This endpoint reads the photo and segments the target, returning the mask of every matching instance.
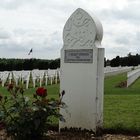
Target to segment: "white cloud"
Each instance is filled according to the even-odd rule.
[[[135,53],[135,52],[139,53],[140,35],[140,1],[138,0],[102,0],[72,0],[68,1],[64,0],[17,0],[0,0],[0,57],[16,57],[25,58],[29,56],[25,56],[32,47],[34,57],[39,58],[43,58],[47,59],[60,57],[60,50],[62,47],[62,34],[64,25],[66,21],[72,13],[75,10],[80,7],[87,11],[92,12],[99,18],[103,25],[104,31],[104,35],[102,43],[103,47],[105,47],[105,54],[107,58],[112,58],[118,55],[122,55],[123,56],[130,52]]]
[[[10,32],[7,31],[2,28],[0,28],[0,40],[6,39],[10,38],[11,34],[10,36]]]

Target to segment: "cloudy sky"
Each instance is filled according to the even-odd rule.
[[[64,25],[69,17],[77,8],[81,8],[87,11],[96,15],[101,22],[103,26],[104,32],[103,40],[102,41],[102,45],[105,49],[105,58],[111,59],[117,55],[122,56],[126,56],[130,52],[133,54],[140,53],[140,0],[0,0],[0,58],[28,58],[32,57],[34,58],[51,59],[60,58],[60,50],[63,45],[62,34]],[[29,56],[28,53],[32,47],[34,52]]]

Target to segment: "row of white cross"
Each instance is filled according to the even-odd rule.
[[[8,79],[9,81],[9,85],[11,82],[13,78],[14,80],[16,85],[20,84],[19,83],[20,80],[23,85],[24,81],[26,84],[26,89],[28,89],[29,85],[29,81],[31,77],[33,83],[33,87],[37,86],[36,85],[36,82],[40,81],[39,82],[40,88],[42,85],[43,79],[45,79],[45,85],[49,84],[48,83],[48,80],[50,80],[50,84],[52,85],[54,81],[56,85],[58,82],[59,77],[60,79],[60,70],[58,69],[54,69],[42,70],[34,69],[36,70],[28,71],[8,71],[0,72],[0,80],[2,83],[2,88]]]
[[[105,77],[113,75],[116,75],[121,73],[128,72],[132,70],[132,66],[130,67],[126,66],[124,67],[118,66],[120,67],[112,67],[108,66],[104,68],[104,71]]]
[[[9,72],[7,71],[3,71],[5,72],[0,72],[0,79],[2,83],[2,86],[4,86],[4,85],[7,80],[7,76],[8,78]]]
[[[113,75],[118,75],[116,74],[127,72],[127,87],[128,87],[134,83],[140,76],[140,64],[139,66],[131,67],[133,66],[127,67],[128,66],[124,67],[113,67],[115,68],[111,67],[107,67],[104,69],[105,77]]]
[[[128,87],[134,83],[140,76],[140,67],[136,68],[138,69],[134,69],[134,70],[127,73],[127,87]]]
[[[26,89],[28,89],[29,85],[29,81],[31,77],[33,84],[34,89],[36,85],[36,82],[39,82],[39,86],[41,87],[44,79],[45,79],[45,85],[48,85],[48,81],[49,79],[51,86],[53,83],[53,81],[56,85],[58,83],[58,79],[60,79],[60,69],[55,69],[41,70],[35,69],[31,71],[23,71],[25,70],[19,71],[8,71],[0,72],[0,80],[2,83],[2,87],[4,87],[4,83],[5,84],[8,78],[9,82],[10,85],[11,82],[13,78],[14,80],[16,85],[20,84],[19,83],[20,80],[23,85],[24,81],[26,84]],[[108,76],[114,75],[125,72],[131,71],[132,67],[105,67],[104,69],[105,77]],[[128,76],[127,75],[128,79],[130,79],[129,77],[133,77],[132,76]],[[127,74],[130,75],[130,73]],[[133,80],[129,80],[131,81]]]

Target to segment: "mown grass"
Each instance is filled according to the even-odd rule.
[[[111,95],[109,94],[114,95],[123,95],[121,94],[125,95],[129,95],[132,94],[132,95],[136,94],[140,94],[140,80],[137,80],[133,85],[128,88],[118,88],[116,87],[118,84],[127,80],[127,76],[126,73],[122,73],[124,74],[120,74],[118,75],[112,76],[105,78],[104,85],[104,92],[105,96],[107,94]]]
[[[138,95],[105,95],[104,104],[104,128],[109,131],[118,133],[122,132],[125,133],[129,132],[136,133],[140,133],[140,96]]]
[[[48,98],[55,98],[55,99],[59,97],[59,84],[55,84],[46,86],[43,87],[47,88],[47,92]],[[30,88],[26,90],[25,89],[24,95],[29,97],[32,98],[33,98],[33,94],[36,93],[36,90],[38,87],[34,88]],[[7,89],[7,87],[0,87],[0,93],[5,96],[9,96],[10,95]]]
[[[104,127],[105,131],[115,133],[124,133],[131,134],[129,133],[135,134],[139,133],[140,135],[140,79],[136,81],[133,85],[128,88],[117,88],[116,85],[122,81],[125,81],[126,79],[126,73],[122,74],[105,78],[105,86],[104,91],[105,89],[104,104]]]

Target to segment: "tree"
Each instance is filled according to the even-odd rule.
[[[55,69],[60,67],[60,58],[58,59],[53,60],[37,59],[10,59],[0,58],[0,71],[5,71],[9,70],[7,71],[18,70],[27,70],[40,69],[44,69],[44,70],[49,68],[51,69]]]
[[[121,60],[119,56],[116,56],[116,58],[112,59],[110,63],[110,64],[112,67],[116,67],[120,66],[120,60]]]

